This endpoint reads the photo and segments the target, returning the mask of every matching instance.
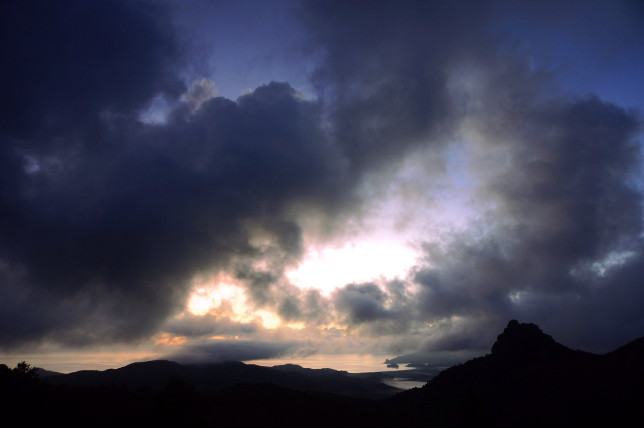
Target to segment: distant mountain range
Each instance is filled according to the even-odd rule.
[[[112,426],[125,423],[143,426],[321,426],[417,427],[550,427],[639,426],[644,420],[644,338],[638,339],[607,354],[601,355],[570,349],[558,343],[534,324],[523,324],[512,320],[498,337],[490,353],[444,370],[422,387],[400,392],[379,382],[379,378],[369,375],[356,376],[331,369],[314,370],[288,364],[269,368],[235,362],[205,365],[183,365],[168,361],[137,363],[116,370],[75,372],[70,374],[41,374],[41,381],[22,381],[6,369],[0,372],[0,402],[11,412],[19,414],[26,424],[63,423],[69,426]]]
[[[289,364],[271,367],[266,367],[238,362],[230,362],[211,364],[197,364],[185,365],[170,361],[159,360],[154,361],[134,363],[121,368],[102,371],[85,370],[66,374],[50,374],[43,379],[47,382],[56,385],[65,385],[85,387],[99,385],[125,385],[131,388],[147,387],[159,390],[165,388],[172,380],[179,380],[190,384],[200,391],[215,391],[240,384],[271,384],[299,391],[315,391],[338,394],[351,397],[377,399],[388,397],[401,390],[388,386],[373,379],[353,376],[346,372],[329,369],[306,369],[297,365]]]

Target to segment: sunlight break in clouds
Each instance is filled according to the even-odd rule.
[[[408,271],[414,264],[417,255],[409,246],[397,241],[376,241],[366,239],[347,243],[339,247],[330,246],[319,249],[309,249],[303,260],[296,269],[287,272],[287,278],[300,288],[307,289],[318,289],[326,296],[334,290],[347,284],[365,282],[381,278],[392,279],[405,277]]]
[[[225,317],[234,322],[243,323],[259,322],[265,329],[273,329],[279,327],[282,323],[279,317],[274,313],[270,311],[261,309],[256,309],[248,304],[248,298],[245,290],[242,286],[231,284],[232,280],[229,276],[227,282],[216,278],[196,286],[188,297],[186,303],[186,310],[193,315],[202,316],[210,314],[220,317]]]
[[[216,283],[213,285],[199,285],[189,296],[187,302],[187,310],[193,314],[198,315],[204,315],[211,311],[226,311],[229,315],[240,317],[249,311],[244,291],[240,286],[224,283]]]

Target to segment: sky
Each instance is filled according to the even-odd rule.
[[[110,354],[112,359],[167,358],[182,361],[259,360],[327,354],[397,355],[413,352],[486,352],[510,319],[534,323],[568,347],[604,353],[644,334],[642,128],[644,101],[644,7],[640,1],[362,1],[109,0],[101,1],[4,1],[0,7],[0,43],[4,66],[0,75],[0,357],[91,360]]]

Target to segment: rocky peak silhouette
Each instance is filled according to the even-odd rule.
[[[533,323],[522,324],[513,319],[498,337],[492,348],[492,353],[446,369],[428,382],[424,387],[399,393],[390,400],[401,409],[395,415],[406,420],[396,422],[396,426],[420,426],[419,420],[426,426],[465,427],[473,426],[508,427],[524,426],[537,427],[563,426],[572,427],[607,426],[628,426],[644,419],[644,368],[642,357],[644,353],[644,338],[637,339],[608,354],[600,355],[572,349],[558,343]]]
[[[571,355],[574,351],[556,342],[551,336],[544,333],[536,324],[530,323],[520,323],[516,320],[511,320],[508,324],[503,333],[499,335],[491,350],[493,356],[497,358],[516,360],[540,360],[564,357]]]

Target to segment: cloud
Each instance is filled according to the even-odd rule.
[[[208,79],[200,79],[200,80],[193,82],[188,92],[187,92],[182,96],[182,100],[188,104],[193,111],[199,109],[204,102],[214,97],[217,92],[215,83]]]
[[[320,130],[317,105],[299,98],[288,84],[272,83],[240,98],[237,102],[219,98],[206,101],[194,115],[179,106],[163,125],[145,125],[128,116],[106,122],[102,144],[114,143],[110,150],[98,156],[79,149],[70,160],[62,160],[64,173],[42,164],[37,173],[19,172],[14,183],[25,191],[4,199],[17,216],[4,222],[12,230],[4,240],[6,275],[18,278],[22,288],[30,291],[24,302],[14,302],[21,313],[43,318],[56,312],[56,308],[41,307],[36,313],[33,296],[46,293],[48,302],[68,301],[82,320],[89,313],[109,313],[118,320],[135,322],[130,329],[110,322],[100,330],[115,336],[145,334],[155,329],[163,318],[179,307],[195,274],[213,269],[229,268],[238,279],[247,283],[252,296],[261,303],[268,288],[280,278],[280,272],[301,255],[300,228],[288,211],[293,201],[314,206],[324,202],[329,208],[336,205],[334,184],[325,170],[333,168],[333,150],[323,150],[325,142]],[[267,264],[262,270],[252,267],[260,260]],[[14,284],[5,290],[10,300]],[[40,153],[33,149],[31,156],[39,159]],[[43,323],[58,325],[56,318]],[[61,335],[70,335],[63,326]],[[94,333],[87,331],[89,341]]]
[[[458,349],[484,345],[510,319],[524,314],[573,345],[605,350],[644,332],[643,320],[629,303],[639,288],[619,273],[635,271],[641,262],[642,202],[640,190],[633,181],[640,179],[640,116],[591,94],[580,97],[563,96],[554,89],[555,74],[537,65],[505,37],[517,28],[510,19],[529,16],[535,5],[510,6],[504,2],[400,4],[381,2],[342,4],[324,1],[307,3],[306,10],[313,42],[323,46],[324,61],[314,76],[334,120],[334,134],[352,164],[373,172],[396,164],[397,159],[422,155],[421,147],[439,152],[457,142],[472,179],[470,205],[475,207],[477,219],[461,232],[417,237],[425,242],[426,264],[420,264],[407,287],[420,286],[413,310],[408,311],[417,322],[431,323],[425,347],[429,349]],[[362,323],[392,315],[383,305],[381,292],[349,285],[336,293],[336,306],[351,322]],[[562,20],[569,19],[573,11],[542,8],[533,23],[559,12]],[[426,157],[428,176],[444,171],[433,157]],[[622,20],[601,22],[602,28],[614,32]],[[621,332],[608,333],[603,323],[625,326]],[[599,276],[597,266],[609,266],[609,273]]]
[[[483,55],[491,49],[482,27],[487,11],[482,3],[443,2],[430,4],[407,2],[403,5],[395,5],[384,2],[352,2],[348,4],[324,1],[305,2],[304,20],[310,32],[310,40],[325,58],[312,77],[323,97],[328,103],[333,122],[334,135],[355,171],[360,173],[366,169],[391,167],[412,149],[425,144],[441,147],[442,137],[452,133],[455,113],[447,85],[449,69],[464,55]]]
[[[188,345],[184,346],[180,351],[167,355],[166,358],[173,361],[192,364],[197,363],[215,363],[229,361],[242,361],[277,358],[280,357],[302,346],[301,344],[293,342],[273,342],[251,341],[212,341],[208,343]]]
[[[334,299],[336,308],[339,312],[346,315],[347,321],[358,324],[375,320],[375,319],[386,318],[393,316],[384,306],[385,300],[385,295],[377,285],[373,284],[363,284],[359,285],[351,284],[335,292]]]
[[[54,4],[34,1],[5,6],[1,19],[4,68],[0,73],[3,105],[0,116],[0,342],[4,350],[50,342],[71,346],[140,341],[165,329],[172,334],[191,337],[239,332],[260,336],[257,325],[235,323],[214,314],[176,319],[196,279],[224,272],[245,289],[250,310],[274,310],[282,320],[328,330],[346,327],[345,333],[396,347],[413,343],[430,350],[480,347],[512,317],[534,322],[571,346],[609,347],[644,332],[644,320],[634,302],[641,296],[642,226],[640,116],[596,95],[572,96],[556,89],[556,74],[525,53],[515,35],[517,15],[537,25],[560,9],[507,2],[304,2],[298,8],[314,70],[311,80],[318,93],[308,99],[286,82],[269,82],[234,100],[219,97],[211,79],[184,80],[192,67],[187,38],[172,22],[163,2],[111,2],[103,6],[68,0]],[[306,237],[324,243],[360,226],[371,200],[394,194],[406,204],[433,202],[417,211],[431,224],[434,206],[450,199],[450,178],[468,189],[466,204],[475,214],[456,229],[440,232],[418,226],[423,259],[408,277],[346,285],[326,296],[315,290],[301,290],[289,283],[284,274],[302,261]],[[274,346],[258,341],[191,349],[189,354],[280,356],[293,345],[279,340]],[[139,116],[161,97],[167,105],[165,120],[146,124]],[[450,176],[453,163],[460,163],[468,178]],[[574,10],[560,10],[564,23]],[[568,28],[575,36],[588,31]]]
[[[179,94],[183,86],[176,74],[181,58],[179,42],[167,29],[171,27],[169,17],[160,6],[153,3],[117,1],[91,5],[81,1],[65,0],[54,4],[44,1],[21,2],[3,6],[2,20],[3,36],[3,59],[12,66],[3,68],[1,76],[3,98],[12,102],[2,103],[0,124],[4,135],[16,138],[35,137],[36,141],[22,141],[27,146],[54,133],[63,138],[78,124],[83,128],[96,119],[97,112],[128,113],[138,109],[151,97],[158,93]],[[89,140],[77,139],[76,143],[90,144]]]
[[[0,155],[1,193],[0,290],[4,321],[0,336],[4,348],[48,341],[74,345],[137,340],[157,331],[167,318],[181,310],[195,275],[227,269],[248,285],[251,296],[261,303],[285,267],[295,262],[303,251],[295,205],[330,213],[347,203],[343,168],[322,129],[320,106],[315,102],[306,100],[286,83],[270,83],[235,100],[213,97],[213,87],[207,79],[196,82],[180,101],[183,85],[178,77],[183,59],[162,3],[112,2],[109,7],[68,1],[56,5],[33,3],[11,6],[3,17],[8,22],[3,31],[13,32],[14,45],[4,50],[12,66],[3,71],[3,94],[12,111],[3,116]],[[149,124],[139,121],[140,111],[161,93],[174,103],[163,123]]]
[[[163,330],[171,335],[180,337],[197,338],[197,339],[219,335],[242,335],[246,336],[255,334],[260,329],[255,323],[242,323],[234,322],[226,317],[219,317],[209,314],[204,316],[190,315],[185,315],[180,318],[171,319],[164,325]]]
[[[432,319],[454,316],[476,319],[482,333],[497,330],[505,318],[529,314],[530,318],[572,345],[604,349],[630,339],[644,327],[637,314],[626,309],[637,288],[626,291],[625,283],[616,284],[617,272],[641,263],[642,195],[631,184],[640,167],[640,150],[635,138],[639,129],[638,118],[632,113],[592,96],[584,99],[541,103],[531,99],[512,103],[511,110],[497,99],[485,108],[485,113],[476,112],[477,136],[483,140],[479,159],[491,168],[476,165],[480,184],[477,197],[487,206],[488,214],[483,217],[484,230],[457,237],[446,244],[427,243],[426,252],[432,266],[420,269],[415,276],[421,286],[424,315]],[[621,334],[591,338],[578,330],[600,331],[602,322],[596,317],[633,323]],[[613,302],[620,301],[624,311],[601,307],[608,292]],[[608,271],[602,274],[594,267],[605,263]],[[589,310],[587,305],[598,306],[597,310]],[[487,120],[493,114],[495,122]]]

